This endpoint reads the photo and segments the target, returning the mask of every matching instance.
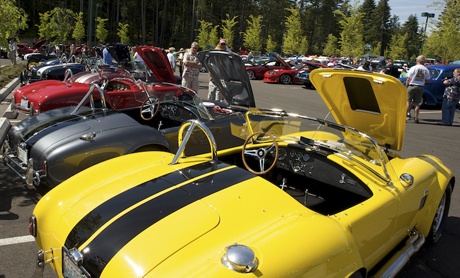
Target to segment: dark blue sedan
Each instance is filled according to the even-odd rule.
[[[437,64],[435,65],[431,65],[425,66],[429,69],[431,77],[430,83],[429,83],[424,86],[423,101],[423,105],[432,105],[430,106],[442,104],[443,98],[443,94],[446,86],[442,83],[445,79],[449,79],[453,77],[453,72],[455,68],[460,68],[460,64]],[[399,78],[404,85],[406,81],[406,78]]]

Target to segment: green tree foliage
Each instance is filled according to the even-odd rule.
[[[56,7],[51,11],[49,24],[51,31],[51,36],[55,39],[55,43],[59,43],[66,44],[71,37],[71,33],[74,28],[75,24],[74,20],[75,16],[72,10]]]
[[[390,44],[390,48],[389,52],[388,57],[396,60],[397,59],[406,59],[407,55],[407,50],[406,46],[408,35],[407,33],[403,35],[396,33],[392,38]]]
[[[85,35],[85,30],[83,20],[83,13],[81,12],[77,13],[75,13],[75,19],[74,17],[75,26],[72,33],[72,38],[77,42],[81,42]]]
[[[213,25],[212,23],[202,20],[200,22],[200,26],[198,30],[197,41],[201,48],[204,49],[213,49],[217,44],[219,40],[218,31],[218,25],[214,26]]]
[[[234,34],[235,33],[234,28],[237,23],[236,18],[237,20],[237,16],[235,16],[231,18],[229,14],[226,14],[226,19],[223,19],[222,22],[221,30],[222,32],[223,38],[225,38],[227,42],[227,46],[230,48],[234,47],[233,46],[233,42]]]
[[[48,11],[44,13],[40,13],[40,23],[41,24],[37,25],[40,39],[41,38],[48,39],[48,40],[52,39],[53,35],[53,31],[51,27],[50,22],[51,13],[52,12]]]
[[[437,27],[432,33],[432,35],[427,39],[422,52],[430,56],[434,55],[442,60],[442,62],[447,62],[460,59],[460,53],[458,50],[460,47],[460,21],[459,17],[460,11],[460,2],[453,0],[446,0],[446,4],[439,18],[439,22],[436,23]]]
[[[64,9],[57,7],[40,15],[40,24],[38,25],[40,37],[45,39],[54,40],[56,44],[61,44],[67,43],[71,36],[71,32],[75,31],[75,21],[76,17],[75,13],[68,9]]]
[[[283,42],[282,49],[283,53],[288,54],[296,54],[303,53],[307,52],[308,45],[307,40],[302,31],[300,19],[299,8],[287,8],[286,10],[290,12],[290,15],[286,17],[285,25],[286,27],[286,31],[283,37]]]
[[[214,42],[211,42],[210,39],[210,32],[212,28],[212,23],[208,22],[204,20],[200,20],[199,23],[200,23],[199,26],[200,26],[198,30],[197,41],[199,45],[203,48],[208,48],[205,46],[209,46],[214,45]]]
[[[18,8],[14,0],[0,0],[0,45],[7,46],[9,38],[16,37],[19,30],[25,30],[28,26],[26,22],[28,17],[26,13],[22,8]]]
[[[379,55],[383,55],[387,48],[391,38],[392,31],[390,27],[390,16],[391,18],[389,3],[388,5],[388,0],[380,0],[377,5],[374,15],[374,19],[375,24],[373,27],[373,32],[380,35],[378,40],[381,46]]]
[[[129,24],[124,24],[121,22],[119,22],[118,27],[119,25],[118,31],[117,33],[120,39],[120,42],[124,44],[130,44],[129,31]]]
[[[218,25],[212,27],[210,32],[209,34],[210,48],[214,48],[217,44],[220,39],[218,35]]]
[[[271,35],[268,35],[267,41],[266,44],[266,49],[265,47],[266,52],[272,52],[276,51],[277,47],[278,47],[276,42],[272,39]]]
[[[106,23],[108,19],[97,17],[96,22],[97,22],[96,27],[96,37],[99,42],[106,42],[108,35],[108,31],[106,28],[105,23]]]
[[[375,33],[375,29],[376,22],[380,26],[381,22],[377,20],[374,16],[376,7],[375,0],[364,0],[363,4],[359,8],[359,12],[363,13],[363,19],[362,21],[364,29],[363,32],[363,39],[365,44],[371,48],[375,47],[375,45],[379,40],[379,36],[380,32]]]
[[[406,43],[407,55],[405,58],[407,60],[415,60],[416,56],[420,55],[420,48],[421,36],[418,29],[418,20],[416,16],[414,15],[410,15],[407,20],[403,25],[401,32],[403,34],[407,34],[407,39]]]
[[[359,57],[363,54],[364,50],[363,31],[364,27],[362,21],[363,13],[359,12],[357,6],[351,7],[349,17],[343,11],[339,10],[333,11],[341,18],[338,23],[342,26],[342,31],[340,35],[341,41],[341,55],[348,57]]]
[[[337,38],[337,47],[341,53],[363,52],[359,38],[352,37],[352,28],[344,30],[343,23],[350,25],[348,18],[354,16],[354,12],[349,3],[354,3],[353,8],[359,7],[359,11],[363,13],[361,34],[363,43],[378,54],[393,51],[392,38],[397,34],[403,36],[407,33],[407,58],[414,59],[420,52],[422,34],[416,15],[411,16],[401,26],[397,17],[392,16],[387,0],[212,0],[193,1],[189,0],[163,1],[132,0],[94,0],[94,16],[107,19],[105,26],[108,32],[105,41],[118,41],[120,38],[118,34],[119,22],[128,24],[128,37],[133,44],[145,43],[162,47],[189,47],[192,41],[197,40],[202,48],[215,46],[220,37],[225,37],[235,50],[246,45],[246,34],[250,28],[251,17],[262,17],[259,40],[263,45],[258,49],[267,49],[280,52],[284,44],[292,44],[294,39],[299,46],[290,51],[301,53],[321,54],[328,44],[329,33]],[[83,26],[89,27],[90,15],[88,1],[68,0],[20,0],[0,0],[0,15],[0,44],[5,44],[5,37],[16,34],[20,37],[45,38],[62,41],[76,38],[73,31],[79,30],[76,18],[63,19],[59,17],[57,26],[53,21],[57,16],[50,14],[57,6],[68,15],[68,9],[76,14],[82,12]],[[450,28],[447,20],[441,20],[428,34],[429,38],[424,40],[425,54],[435,57],[454,57],[444,48],[457,49],[443,41],[456,42],[455,17]],[[290,27],[287,18],[292,15],[290,8],[299,10],[296,20],[300,23],[300,29],[286,37]],[[435,12],[437,17],[444,8],[450,9],[458,4],[456,0],[438,0],[440,10],[429,6],[426,12]],[[207,31],[207,39],[198,39],[204,35],[201,22],[207,22],[211,25]],[[227,35],[221,25],[227,20],[231,25],[231,35]],[[18,10],[21,16],[19,21],[11,20]],[[88,30],[85,30],[83,41],[88,40]],[[27,23],[29,27],[19,26],[16,22]],[[452,37],[435,30],[441,28]],[[340,10],[345,17],[332,11]],[[55,32],[59,28],[65,33]]]
[[[243,35],[244,45],[247,50],[252,51],[257,51],[262,50],[261,31],[262,33],[262,17],[261,15],[257,16],[250,15],[249,18],[250,18],[247,22],[248,26],[245,33]]]
[[[323,51],[323,55],[330,56],[339,56],[338,43],[338,39],[333,34],[329,34],[328,37],[326,45]]]

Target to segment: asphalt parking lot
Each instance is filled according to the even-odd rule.
[[[31,277],[56,277],[48,266],[43,270],[35,267],[35,256],[37,249],[32,237],[28,233],[28,219],[36,203],[47,190],[26,189],[23,181],[0,163],[0,278]],[[432,277],[455,278],[460,274],[460,255],[458,251],[460,247],[460,190],[457,186],[453,194],[451,208],[445,232],[438,244],[432,247],[423,247],[421,251],[414,256],[398,277]],[[458,175],[460,174],[458,139],[460,132],[460,119],[456,116],[454,126],[448,127],[435,125],[442,117],[439,109],[423,109],[420,118],[422,123],[418,124],[411,122],[407,123],[404,150],[400,153],[404,156],[412,156],[424,153],[437,156]],[[268,84],[258,80],[252,82],[257,106],[267,108],[280,108],[288,111],[311,116],[325,118],[327,111],[316,91],[306,89],[300,85],[290,85]],[[208,75],[203,72],[200,76],[200,97],[206,100]],[[0,104],[0,117],[9,105],[9,97]],[[21,120],[24,116],[19,115],[17,119],[11,119],[13,124]]]

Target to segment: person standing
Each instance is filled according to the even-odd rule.
[[[18,50],[17,44],[15,40],[13,39],[11,39],[9,45],[10,54],[9,58],[10,58],[12,64],[15,65],[16,65],[17,50]]]
[[[392,59],[388,59],[386,68],[385,73],[390,75],[396,78],[398,78],[400,77],[400,73],[398,68],[397,66],[393,64],[393,60]]]
[[[429,70],[424,66],[426,59],[424,55],[421,55],[416,58],[416,65],[410,68],[407,74],[406,85],[408,93],[408,97],[406,113],[406,119],[407,121],[411,119],[410,111],[414,105],[414,122],[419,124],[419,114],[420,106],[422,102],[423,94],[423,88],[425,84],[429,83],[431,78]]]
[[[108,65],[112,65],[112,56],[109,51],[108,48],[109,48],[109,44],[107,43],[104,48],[103,51],[103,58],[104,64]]]
[[[175,70],[175,62],[176,64],[175,60],[176,60],[174,55],[175,49],[174,47],[170,47],[169,50],[168,54],[167,52],[167,57],[171,68],[174,74]]]
[[[449,79],[443,81],[443,84],[447,86],[444,92],[443,98],[442,109],[442,120],[441,125],[452,126],[454,117],[455,116],[456,106],[460,99],[460,68],[456,68],[453,73],[453,78]]]
[[[178,56],[176,60],[176,66],[179,67],[179,74],[182,79],[183,69],[183,59],[185,51],[184,48],[180,48],[179,53],[178,51]]]
[[[208,97],[207,95],[208,100],[224,101],[222,100],[224,100],[223,96],[217,86],[215,85],[213,80],[210,74],[209,73],[208,93]],[[221,39],[219,43],[215,48],[215,50],[222,51],[227,51],[226,41]],[[224,41],[224,43],[221,42]]]
[[[184,54],[183,64],[184,68],[182,78],[182,85],[186,87],[190,88],[198,92],[199,86],[199,71],[202,66],[197,57],[197,53],[199,46],[197,42],[192,42],[191,46],[190,51]]]

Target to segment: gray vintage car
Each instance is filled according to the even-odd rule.
[[[255,106],[253,94],[248,82],[235,82],[247,78],[244,70],[234,71],[234,67],[245,67],[237,54],[212,51],[199,53],[200,59],[210,72],[216,73],[220,75],[219,85],[228,105],[218,105],[210,101],[203,102],[193,90],[177,85],[171,84],[181,89],[182,93],[178,95],[176,91],[172,92],[161,92],[155,95],[150,94],[139,108],[119,110],[107,109],[106,102],[107,95],[98,84],[93,84],[81,102],[76,106],[58,108],[32,116],[7,129],[0,138],[5,138],[2,147],[3,162],[23,178],[28,185],[38,186],[42,184],[52,187],[80,171],[105,160],[129,153],[154,150],[177,151],[177,133],[181,124],[185,121],[195,119],[204,122],[213,133],[218,143],[219,149],[225,149],[243,144],[243,139],[233,136],[231,130],[243,128],[244,120],[241,112],[246,112],[247,108]],[[195,154],[208,151],[209,147],[205,136],[193,136],[192,148],[186,149],[186,153]],[[145,82],[137,81],[139,87],[145,88]]]

